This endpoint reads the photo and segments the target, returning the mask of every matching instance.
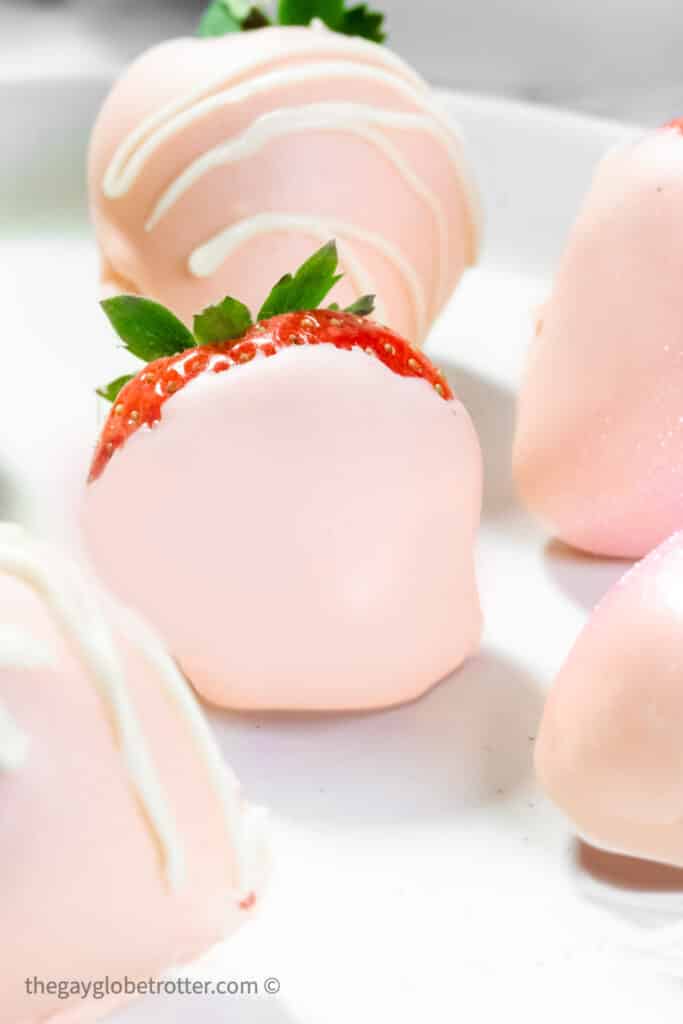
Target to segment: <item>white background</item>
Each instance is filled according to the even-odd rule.
[[[683,4],[678,0],[378,0],[377,6],[386,11],[391,45],[438,84],[565,106],[637,121],[659,121],[683,113]],[[49,69],[78,73],[119,65],[151,42],[193,31],[204,0],[0,0],[0,77],[20,73],[45,74]]]

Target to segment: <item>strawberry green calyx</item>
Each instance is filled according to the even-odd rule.
[[[231,296],[195,315],[192,332],[168,309],[152,300],[137,296],[121,295],[101,302],[101,306],[127,350],[145,363],[179,354],[191,348],[223,344],[229,347],[238,343],[254,324],[251,311],[242,303]],[[295,274],[287,274],[277,282],[259,311],[257,321],[264,321],[283,314],[312,311],[320,308],[324,300],[343,275],[338,273],[338,253],[335,241],[330,241],[303,263]],[[125,375],[96,390],[106,401],[113,402],[132,375]],[[361,317],[369,316],[374,310],[374,295],[365,295],[343,311]],[[330,309],[340,309],[336,303]]]
[[[113,403],[116,399],[122,389],[129,381],[133,380],[135,375],[131,374],[126,374],[117,378],[101,388],[96,389],[96,393],[107,401]]]
[[[204,345],[241,338],[253,322],[249,309],[242,303],[230,297],[226,297],[221,303],[209,307],[194,317],[193,327],[195,344]]]
[[[321,20],[328,28],[346,35],[362,37],[377,43],[385,42],[386,36],[383,30],[384,14],[369,9],[368,4],[362,3],[347,7],[345,0],[279,0],[278,23],[292,25],[308,25],[316,18]]]
[[[201,37],[219,37],[232,33],[265,27],[270,24],[270,20],[259,8],[244,0],[212,0],[200,22],[198,33]]]
[[[256,5],[247,0],[212,0],[200,23],[199,36],[214,37],[236,32],[265,27],[272,24],[309,26],[315,20],[321,21],[330,29],[349,36],[358,36],[377,43],[383,43],[387,37],[383,30],[384,14],[370,9],[365,2],[347,6],[346,0],[278,0],[276,17],[271,17],[263,5]]]
[[[129,352],[146,362],[175,354],[195,344],[194,337],[184,324],[169,310],[162,305],[149,299],[137,296],[123,295],[101,301],[100,305]]]
[[[338,256],[336,243],[332,241],[321,248],[300,267],[294,275],[285,275],[274,287],[259,311],[258,320],[264,320],[284,312],[293,312],[317,309],[342,276],[336,273],[338,265]]]
[[[360,298],[350,305],[343,311],[349,313],[362,317],[368,316],[374,311],[374,303],[375,297],[371,295],[365,295]]]

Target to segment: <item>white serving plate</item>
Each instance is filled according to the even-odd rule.
[[[565,821],[545,800],[533,780],[531,754],[545,691],[591,607],[624,566],[577,557],[549,541],[514,500],[509,468],[515,392],[536,306],[543,299],[571,220],[601,152],[635,130],[552,111],[469,96],[444,95],[444,103],[463,124],[483,193],[487,225],[483,265],[469,275],[430,339],[429,350],[446,368],[481,432],[487,471],[486,500],[477,561],[487,627],[481,655],[419,702],[401,709],[366,715],[211,715],[219,740],[250,797],[272,808],[276,870],[259,919],[194,971],[225,980],[280,978],[280,994],[245,998],[156,998],[140,1003],[115,1018],[123,1022],[240,1020],[240,1024],[392,1024],[599,1019],[680,1023],[680,983],[623,950],[595,914],[598,903],[615,929],[626,917],[613,886],[592,880],[600,865],[614,881],[629,868],[621,859],[582,857]],[[22,516],[43,532],[75,545],[73,498],[96,432],[98,412],[91,388],[126,365],[95,302],[96,262],[85,211],[83,160],[88,130],[107,85],[100,80],[2,83],[0,101],[5,143],[0,171],[0,307],[3,323],[0,386],[0,514]],[[635,866],[644,884],[668,890],[647,898],[669,913],[683,903],[681,875]]]

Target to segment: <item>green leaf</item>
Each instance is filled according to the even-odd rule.
[[[378,43],[383,42],[386,38],[383,28],[384,14],[370,10],[365,2],[347,8],[345,0],[279,0],[277,24],[308,26],[317,17],[331,29],[350,36],[359,36]],[[200,22],[198,34],[203,37],[218,37],[232,33],[265,27],[272,23],[264,9],[248,0],[212,0]]]
[[[97,394],[106,400],[113,403],[116,399],[124,386],[136,376],[132,374],[127,374],[117,378],[106,385],[95,390]]]
[[[101,306],[126,348],[134,355],[146,362],[181,352],[195,345],[195,340],[185,325],[163,306],[151,300],[137,296],[121,295],[101,302]]]
[[[309,25],[314,18],[319,18],[331,29],[350,36],[359,36],[378,43],[384,42],[386,36],[382,29],[384,18],[382,13],[371,11],[364,2],[347,8],[344,0],[279,0],[278,11],[278,20],[281,25]]]
[[[340,24],[336,26],[336,30],[347,35],[361,37],[379,44],[383,43],[387,39],[386,34],[383,30],[384,14],[379,12],[371,11],[366,4],[359,4],[346,11]]]
[[[252,30],[267,27],[272,24],[267,15],[259,7],[251,7],[247,15],[243,20],[241,25],[242,31]]]
[[[223,0],[214,0],[201,18],[198,29],[198,36],[203,37],[218,37],[232,33],[241,31],[241,19],[232,14]]]
[[[345,308],[344,312],[350,313],[362,317],[369,316],[375,309],[375,295],[364,295],[358,299],[352,304]]]
[[[200,314],[194,316],[194,334],[197,341],[200,345],[204,345],[240,338],[252,324],[252,318],[249,310],[242,302],[227,296],[221,303],[207,308]]]
[[[213,0],[199,23],[198,34],[202,37],[218,37],[228,34],[268,26],[270,22],[269,18],[257,7],[252,4],[247,0]]]
[[[263,320],[283,313],[310,310],[318,308],[342,275],[336,274],[338,263],[338,255],[335,241],[330,241],[305,262],[294,275],[287,274],[276,284],[260,310],[257,319]]]
[[[314,18],[320,18],[331,28],[335,28],[343,18],[344,0],[279,0],[278,9],[278,23],[285,25],[309,25]]]

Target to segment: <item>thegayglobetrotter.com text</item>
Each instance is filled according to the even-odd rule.
[[[40,997],[51,996],[59,999],[104,1000],[112,997],[177,996],[211,996],[242,997],[277,994],[280,990],[280,982],[274,976],[259,980],[252,979],[207,980],[185,977],[140,980],[127,977],[117,978],[106,976],[96,979],[46,979],[35,977],[25,979],[26,995]]]

